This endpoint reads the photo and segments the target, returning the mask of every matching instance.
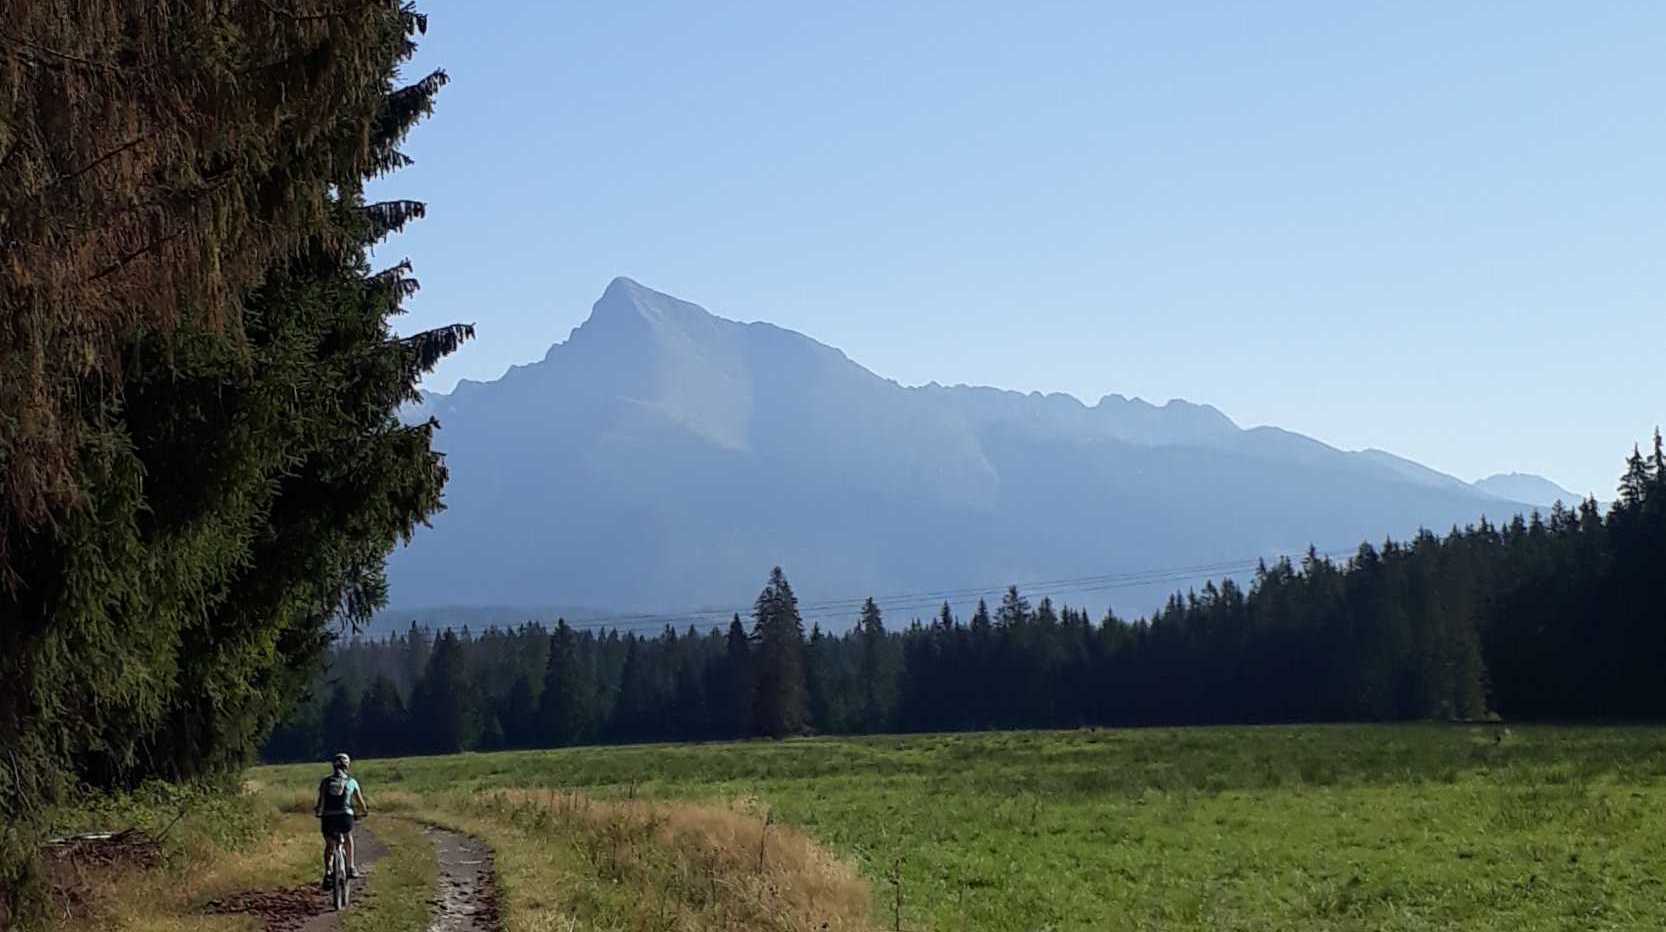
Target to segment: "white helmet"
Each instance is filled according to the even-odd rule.
[[[348,754],[342,752],[334,755],[333,762],[336,767],[345,770],[350,768],[351,760]]]

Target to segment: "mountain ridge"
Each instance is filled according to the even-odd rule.
[[[766,322],[737,323],[623,277],[611,282],[587,318],[538,362],[513,368],[495,382],[461,382],[452,393],[426,393],[411,417],[437,416],[452,475],[447,512],[389,563],[394,603],[412,606],[464,602],[603,605],[634,610],[735,602],[773,565],[785,565],[806,597],[917,589],[981,579],[1057,578],[1331,548],[1527,508],[1383,450],[1344,451],[1304,435],[1269,426],[1243,428],[1215,406],[1173,398],[1161,405],[1112,393],[1091,404],[1064,393],[1019,392],[987,386],[902,385],[866,369],[837,348]],[[1122,600],[1146,608],[1157,589]]]

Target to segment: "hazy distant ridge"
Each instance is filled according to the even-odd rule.
[[[1474,486],[1483,491],[1501,498],[1543,506],[1549,506],[1559,501],[1571,507],[1586,496],[1577,495],[1541,476],[1512,472],[1493,475],[1477,481]]]

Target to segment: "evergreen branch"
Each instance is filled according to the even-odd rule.
[[[442,359],[454,352],[466,341],[473,338],[475,333],[473,324],[452,324],[402,338],[399,342],[409,353],[413,370],[419,373],[428,373]]]
[[[403,199],[368,204],[360,208],[360,212],[370,223],[370,242],[379,241],[391,233],[402,231],[408,222],[425,216],[426,206],[423,202]]]
[[[450,82],[448,74],[443,68],[435,70],[417,81],[393,91],[387,95],[388,108],[395,109],[409,105],[418,100],[430,98]]]
[[[370,275],[368,281],[379,284],[394,280],[400,280],[414,270],[408,257],[393,266]]]
[[[390,158],[399,155],[391,150],[418,120],[433,113],[433,96],[450,81],[444,69],[437,69],[421,79],[388,94],[378,115],[372,133],[372,149],[391,153]]]
[[[128,265],[147,254],[151,253],[172,241],[179,238],[183,233],[183,229],[179,229],[165,236],[157,238],[134,250],[122,256],[115,262],[96,273],[87,280],[89,284],[103,279],[122,270]]]
[[[91,162],[69,174],[60,177],[48,186],[49,190],[73,181],[93,170],[113,158],[135,147],[144,141],[152,137],[155,133],[144,133],[124,143],[112,150],[99,156]]]
[[[428,23],[428,18],[426,14],[416,12],[415,3],[406,2],[400,9],[401,18],[407,34],[413,33],[425,35]]]
[[[64,64],[78,65],[90,69],[111,72],[121,72],[123,68],[113,63],[100,62],[57,50],[9,32],[0,31],[0,39],[4,39],[30,51],[53,58]],[[50,67],[46,62],[37,62],[37,64]]]
[[[270,0],[257,0],[261,6],[274,15],[298,22],[314,21],[344,17],[363,8],[368,4],[358,4],[357,9],[339,8],[318,13],[303,14],[281,8]]]

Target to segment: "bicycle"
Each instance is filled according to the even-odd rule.
[[[339,911],[347,908],[350,902],[350,890],[351,882],[347,868],[345,844],[346,833],[334,833],[331,838],[331,855],[328,873],[331,879],[333,909]]]

